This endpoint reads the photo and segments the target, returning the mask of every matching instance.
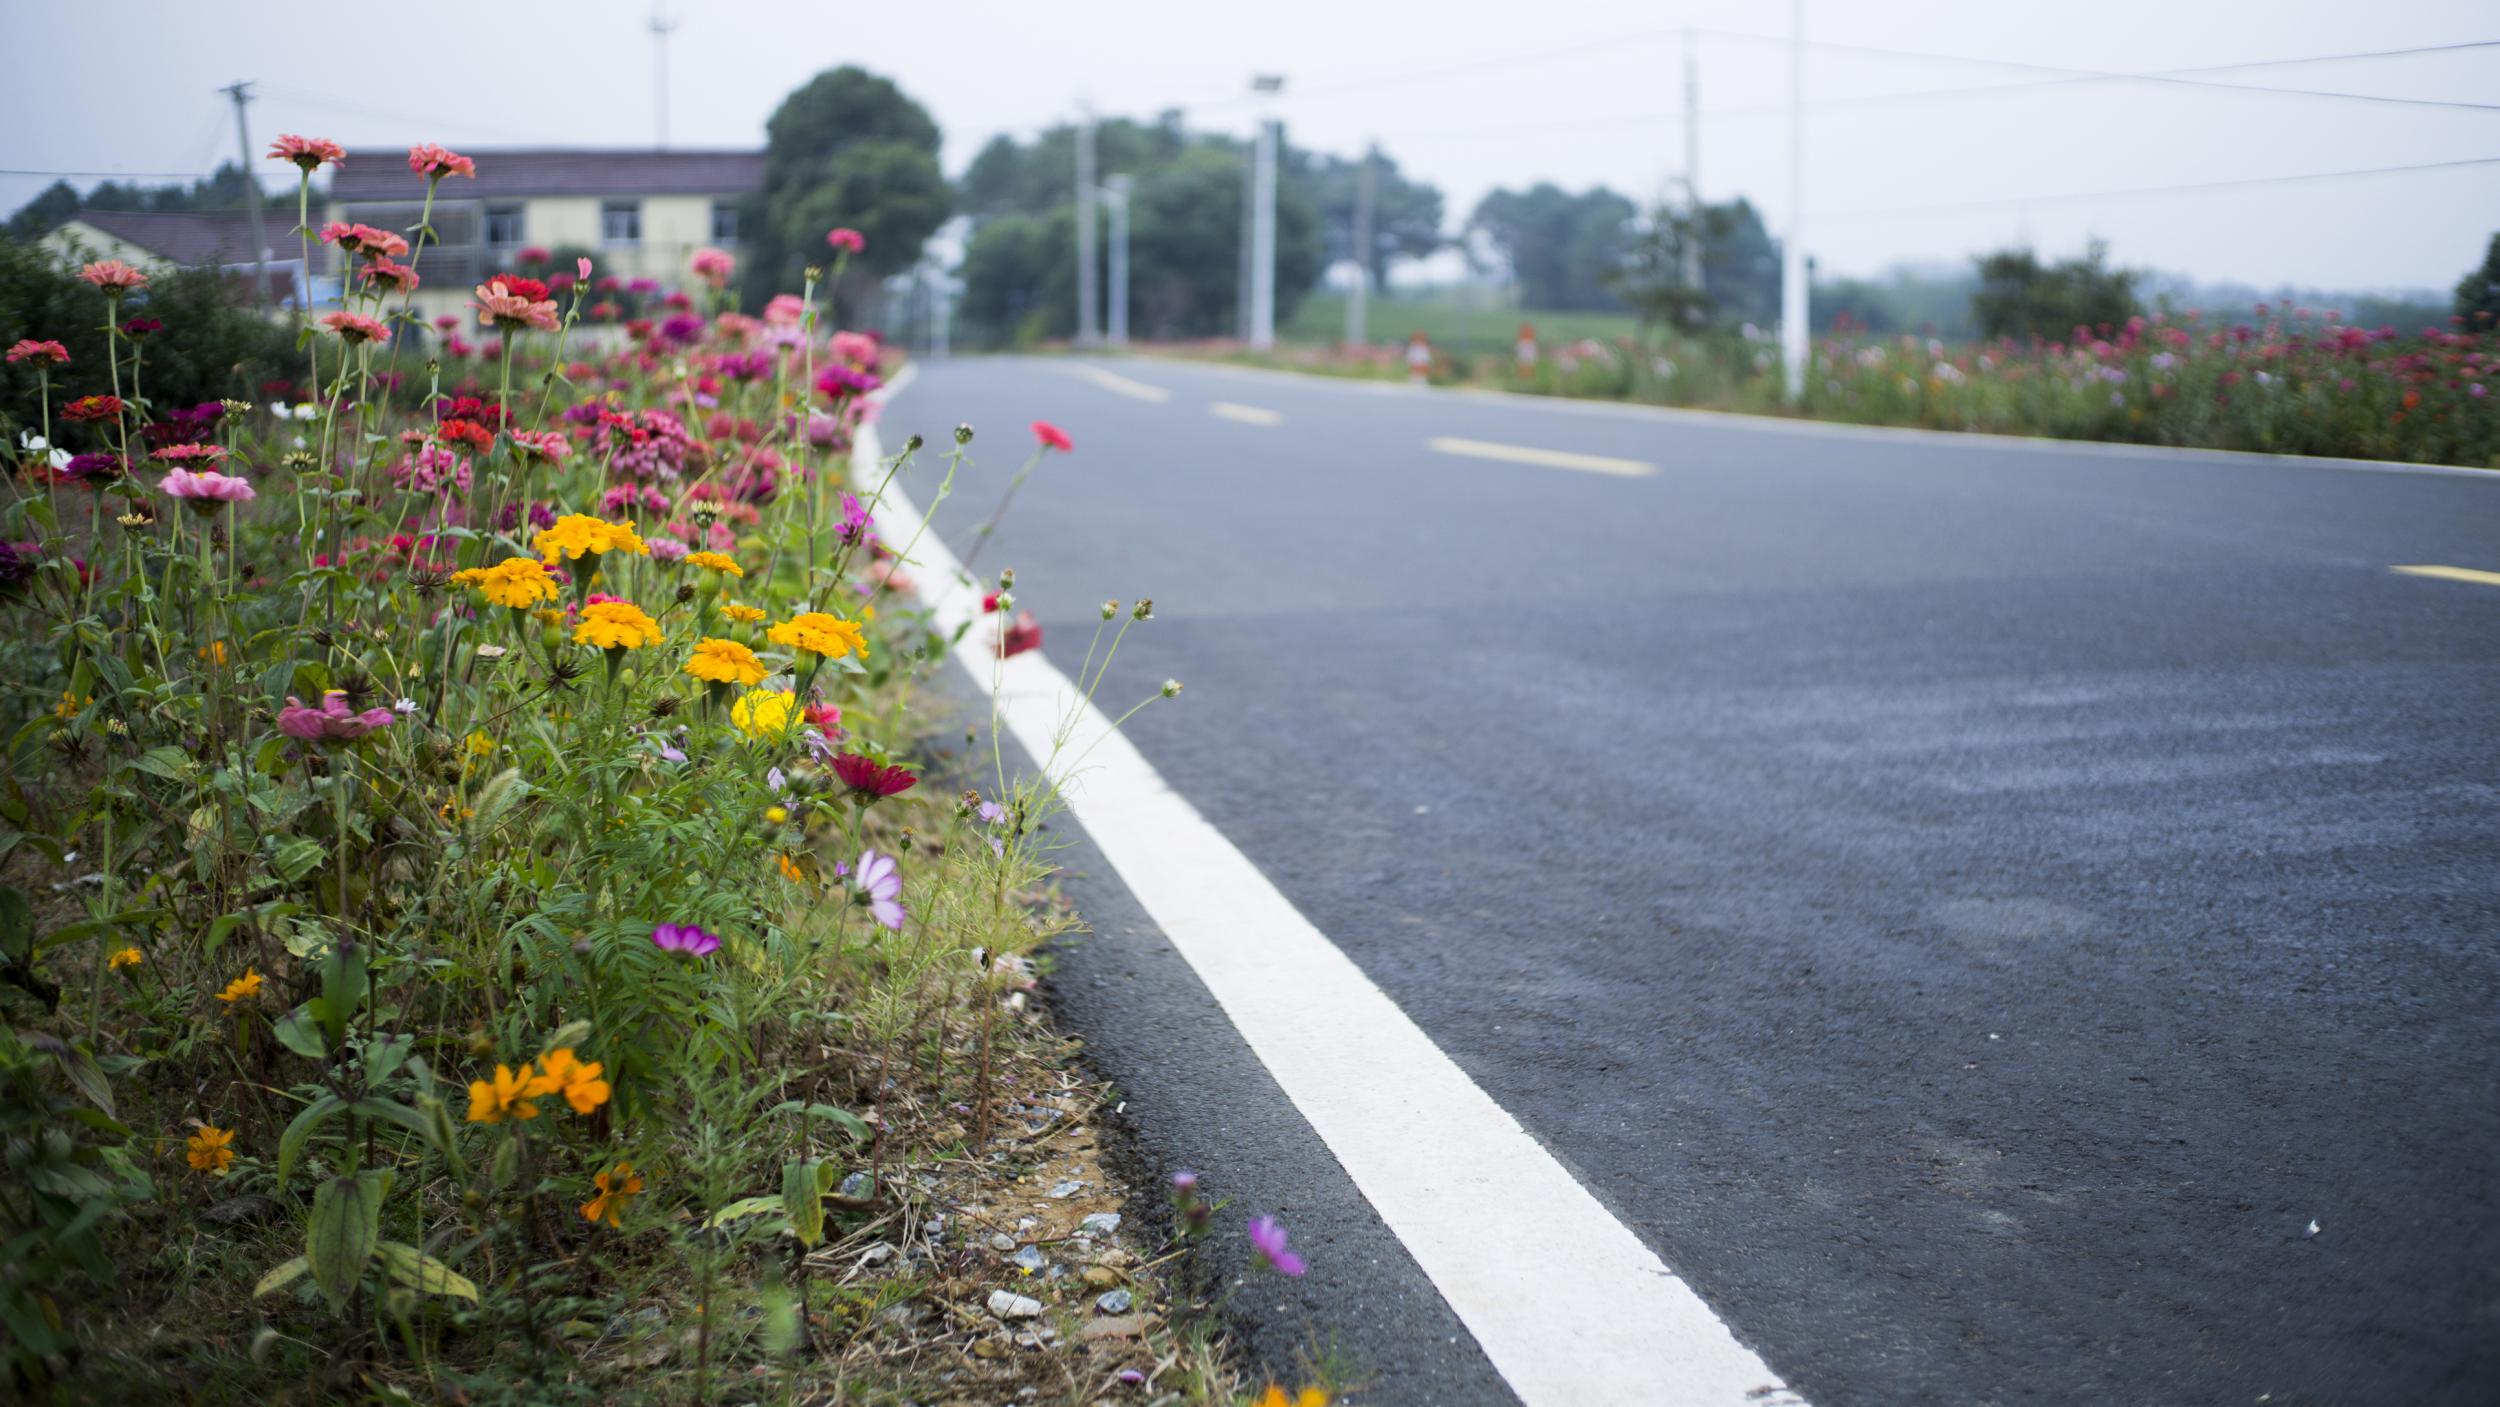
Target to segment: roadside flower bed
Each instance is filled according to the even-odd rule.
[[[747,1400],[913,1380],[1052,1345],[1044,1313],[957,1317],[956,1300],[1008,1270],[956,1204],[1086,1153],[1033,1132],[1081,1125],[1090,1097],[1026,1004],[1033,949],[1074,920],[1046,896],[1048,777],[962,790],[929,738],[961,733],[924,681],[955,650],[1011,655],[1039,643],[1029,615],[944,635],[906,594],[915,544],[879,532],[880,494],[925,451],[854,467],[849,451],[888,366],[874,336],[821,329],[819,295],[860,240],[833,230],[824,274],[750,318],[726,304],[731,255],[698,252],[682,292],[649,291],[654,319],[616,320],[589,259],[556,280],[502,272],[476,286],[471,319],[419,344],[408,316],[429,234],[304,222],[299,238],[344,252],[350,301],[307,327],[298,385],[183,407],[145,398],[144,272],[104,261],[83,270],[108,339],[112,393],[55,404],[52,375],[69,356],[45,328],[9,330],[40,394],[20,407],[0,556],[9,757],[0,810],[0,1073],[8,1164],[0,1378],[31,1399]],[[1121,1400],[1211,1400],[1229,1389],[1211,1347],[1142,1312],[1158,1281],[1112,1234],[1117,1215],[1068,1238],[1141,1314],[1116,1332],[1058,1335]],[[412,194],[474,173],[470,159],[429,144],[410,151]],[[334,142],[285,136],[270,154],[311,174],[344,158]],[[1300,1273],[1280,1227],[1256,1230],[1265,1262]],[[1033,461],[1072,442],[1036,426]]]
[[[1515,354],[1434,360],[1428,378],[1438,383],[1490,385],[1526,392],[1938,429],[2500,468],[2500,332],[2488,326],[2410,329],[2354,327],[2330,310],[2260,304],[2244,315],[2156,314],[2074,332],[2057,341],[1956,343],[1909,335],[1834,334],[1816,339],[1802,401],[1789,405],[1775,337],[1757,329],[1669,339],[1658,347],[1592,339],[1547,346],[1527,365]],[[1300,370],[1377,379],[1404,379],[1409,369],[1395,348],[1294,348],[1258,356],[1224,344],[1191,351]]]

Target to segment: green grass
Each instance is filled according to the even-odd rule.
[[[1620,312],[1522,309],[1485,292],[1452,290],[1419,295],[1372,298],[1367,314],[1368,334],[1373,343],[1401,342],[1418,329],[1438,348],[1448,352],[1487,353],[1511,347],[1520,323],[1531,323],[1545,345],[1585,338],[1610,339],[1631,336],[1635,319]],[[1336,292],[1316,292],[1305,297],[1278,331],[1282,341],[1331,344],[1344,337],[1347,297]]]

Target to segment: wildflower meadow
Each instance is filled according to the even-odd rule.
[[[346,256],[344,304],[304,315],[282,366],[205,403],[152,399],[150,274],[110,260],[77,269],[106,366],[74,365],[61,327],[8,330],[32,393],[13,406],[0,604],[9,622],[0,938],[5,940],[5,1365],[12,1393],[50,1401],[832,1401],[1068,1373],[1138,1400],[1213,1400],[1230,1389],[1206,1342],[1175,1328],[1145,1257],[1121,1246],[1117,1197],[1067,1200],[1067,1226],[993,1229],[978,1206],[1022,1178],[1106,1180],[1088,1126],[1094,1089],[1032,1013],[1033,951],[1077,920],[1048,894],[1053,774],[1018,775],[932,676],[955,653],[997,661],[1041,642],[1002,572],[984,625],[940,632],[911,593],[924,542],[881,530],[888,486],[933,459],[940,503],[977,430],[856,454],[894,360],[875,335],[827,327],[822,296],[862,238],[834,228],[806,282],[747,314],[730,302],[731,254],[699,251],[680,289],[620,286],[586,259],[551,270],[543,250],[475,287],[469,315],[427,330],[410,317],[431,230],[313,224],[306,199],[296,240]],[[1047,1241],[1079,1290],[1142,1312],[1061,1311],[1019,1288]],[[470,159],[431,144],[409,152],[412,201],[474,173]],[[1027,473],[1081,439],[1048,424],[1012,430]],[[289,135],[271,151],[310,181],[341,148]],[[1262,1264],[1301,1274],[1281,1226],[1251,1229]],[[1097,660],[1152,612],[1107,604]],[[1207,1228],[1192,1180],[1178,1239]]]

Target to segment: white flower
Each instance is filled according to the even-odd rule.
[[[29,430],[21,432],[20,441],[21,447],[30,453],[43,451],[50,448],[48,439]]]
[[[401,697],[394,706],[395,711],[404,716],[413,715],[419,711],[419,704],[411,698]]]
[[[782,792],[786,785],[786,776],[777,765],[768,770],[766,778],[769,789],[776,794]]]
[[[72,457],[68,451],[58,448],[50,450],[48,457],[51,468],[55,470],[65,470],[69,464]]]

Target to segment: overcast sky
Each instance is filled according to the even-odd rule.
[[[2477,0],[1808,0],[1807,37],[1833,46],[1808,52],[1806,92],[1810,106],[1805,126],[1806,244],[1827,272],[1871,272],[1900,259],[1949,260],[2021,238],[2056,253],[2104,236],[2119,260],[2217,279],[2359,288],[2452,285],[2500,225],[2500,163],[2276,185],[2227,182],[2500,157],[2500,47],[2198,73],[2194,82],[2051,81],[2063,70],[2140,73],[2500,39],[2500,6]],[[950,175],[996,132],[1036,130],[1089,101],[1106,114],[1185,108],[1193,124],[1248,130],[1252,111],[1240,96],[1254,71],[1288,76],[1281,112],[1296,143],[1353,153],[1369,138],[1448,195],[1454,225],[1487,188],[1546,180],[1658,196],[1684,167],[1681,26],[1700,27],[1702,193],[1751,196],[1779,224],[1787,219],[1787,117],[1787,0],[1600,3],[1596,0],[1263,0],[1257,4],[905,0],[877,5],[776,0],[672,0],[670,135],[673,145],[755,145],[778,98],[817,69],[853,62],[896,78],[944,128]],[[16,55],[0,165],[13,171],[204,173],[236,145],[221,85],[242,77],[261,85],[249,117],[257,148],[281,130],[369,143],[648,145],[654,134],[653,44],[638,6],[617,0],[439,0],[406,6],[4,1]],[[13,210],[51,177],[0,174],[0,205]],[[2404,103],[2215,89],[2221,83],[2378,95]],[[2010,83],[1998,93],[1935,93]]]

